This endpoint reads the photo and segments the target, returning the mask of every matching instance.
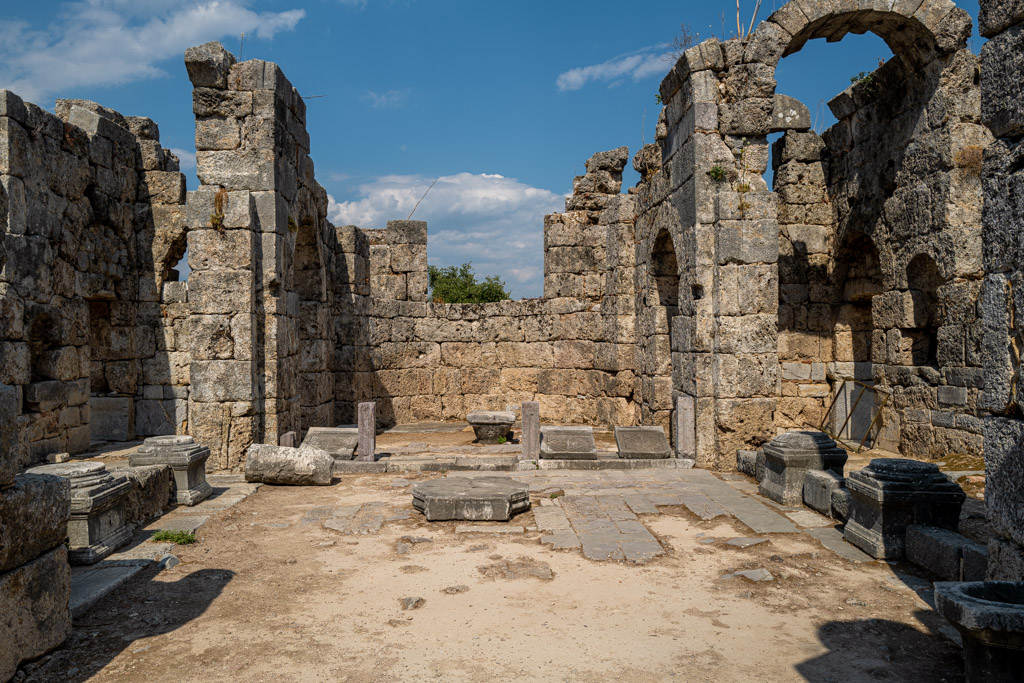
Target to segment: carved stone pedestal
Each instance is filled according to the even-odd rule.
[[[192,506],[206,499],[213,491],[205,476],[205,464],[210,455],[210,449],[196,443],[192,437],[168,435],[148,438],[130,457],[129,464],[133,467],[151,465],[169,465],[172,469],[175,485],[175,504]]]
[[[28,469],[27,474],[44,474],[62,477],[70,481],[70,519],[68,523],[69,550],[67,559],[71,565],[93,565],[130,541],[133,528],[125,523],[124,500],[131,486],[125,477],[112,475],[101,462],[73,462],[40,466]]]
[[[788,505],[799,505],[803,503],[803,492],[806,472],[829,470],[841,477],[848,457],[846,451],[838,446],[835,441],[822,432],[812,431],[794,431],[781,434],[764,446],[764,471],[759,486],[759,493],[773,500]]]

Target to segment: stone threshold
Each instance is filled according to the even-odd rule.
[[[564,459],[545,459],[524,461],[515,456],[488,457],[484,456],[398,456],[382,455],[376,462],[362,461],[335,461],[333,473],[336,477],[344,474],[393,473],[416,471],[451,472],[456,471],[506,471],[565,470],[630,470],[653,469],[692,469],[694,464],[693,460],[673,458],[657,459],[622,459],[600,453],[597,459],[582,460]]]

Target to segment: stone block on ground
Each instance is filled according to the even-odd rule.
[[[958,485],[948,479],[935,464],[894,458],[873,459],[867,468],[851,472],[847,480],[847,487],[852,493],[850,516],[843,533],[846,539],[876,559],[899,559],[904,556],[907,527],[911,525],[931,526],[953,530],[958,528],[961,507],[966,497]]]
[[[540,459],[571,459],[590,460],[597,459],[596,446],[594,440],[592,427],[587,426],[577,427],[547,426],[541,428]]]
[[[342,427],[311,427],[303,440],[302,445],[326,451],[336,460],[349,461],[354,457],[359,440],[358,426],[344,426]]]
[[[833,490],[831,496],[832,514],[833,518],[845,522],[849,519],[850,510],[852,503],[852,495],[848,488],[838,488]]]
[[[659,426],[615,426],[614,431],[619,458],[632,459],[661,459],[671,457],[672,453],[663,428]]]
[[[478,442],[484,444],[495,444],[502,443],[509,433],[515,421],[515,413],[510,411],[491,411],[478,410],[467,413],[466,420],[473,429]]]
[[[127,524],[141,526],[162,515],[172,501],[174,486],[171,468],[165,464],[112,469],[112,474],[124,476],[131,486],[125,497],[125,519]]]
[[[528,485],[506,477],[452,477],[426,481],[412,487],[413,506],[425,514],[427,521],[465,520],[474,521],[507,521],[520,512],[527,510],[530,506]]]
[[[306,446],[291,448],[262,444],[254,444],[247,449],[245,468],[245,481],[284,485],[327,485],[331,484],[334,458],[326,451]]]
[[[72,626],[69,605],[71,578],[66,549],[61,545],[51,551],[11,571],[0,574],[0,644],[0,679],[5,681],[13,677],[19,664],[39,657],[58,646],[70,635]]]
[[[68,561],[75,565],[93,564],[103,559],[130,541],[133,527],[126,523],[125,500],[131,486],[125,477],[108,472],[104,464],[93,461],[43,465],[29,469],[26,474],[50,475],[65,478],[70,483],[70,516],[67,526],[68,548]]]
[[[742,473],[755,478],[758,451],[737,450],[737,470]]]
[[[976,562],[979,553],[985,553],[984,547],[949,529],[911,525],[906,530],[906,556],[909,561],[946,581],[965,581],[965,551],[971,553]]]
[[[59,477],[27,474],[16,477],[14,486],[0,492],[0,573],[8,571],[34,559],[62,544],[67,535],[67,526],[70,514],[70,486],[67,480]]]
[[[764,477],[759,483],[759,493],[784,505],[799,505],[803,503],[805,474],[812,470],[831,470],[841,477],[847,458],[847,452],[838,446],[835,441],[822,432],[812,431],[793,431],[777,436],[764,447],[765,463]]]
[[[210,448],[196,443],[192,437],[183,435],[168,435],[148,438],[130,457],[130,466],[155,465],[169,465],[173,474],[174,492],[174,503],[181,505],[195,505],[206,499],[212,492],[212,488],[206,479],[206,463],[210,455]]]
[[[804,504],[821,514],[831,518],[835,518],[832,503],[834,491],[845,487],[845,479],[831,470],[808,470],[805,474],[803,489],[803,500]]]
[[[135,426],[135,402],[133,397],[117,397],[95,396],[90,398],[90,421],[91,437],[93,441],[108,441],[117,442],[130,441],[136,439]]]

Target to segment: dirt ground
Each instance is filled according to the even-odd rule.
[[[198,544],[178,547],[181,564],[164,572],[150,571],[106,598],[79,620],[64,647],[28,668],[30,681],[274,681],[482,681],[516,679],[546,681],[961,681],[964,676],[959,648],[937,633],[946,624],[884,563],[850,564],[803,534],[769,535],[770,542],[740,550],[724,542],[751,532],[733,519],[701,522],[682,507],[640,518],[669,552],[643,566],[585,560],[578,551],[554,551],[540,543],[530,511],[515,518],[528,532],[517,536],[454,532],[456,523],[427,523],[411,506],[411,496],[398,475],[349,476],[330,487],[264,487],[240,504],[211,518],[200,531]],[[376,501],[409,519],[386,522],[375,535],[345,535],[323,525],[334,509]],[[722,576],[734,570],[768,568],[776,580],[758,583]],[[420,607],[403,609],[404,598],[423,598]]]

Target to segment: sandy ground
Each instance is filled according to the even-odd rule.
[[[802,534],[770,535],[770,542],[744,549],[724,544],[727,539],[752,535],[736,520],[702,522],[681,507],[641,518],[669,552],[643,566],[585,560],[578,551],[554,551],[540,543],[537,531],[514,537],[455,533],[455,523],[428,523],[411,508],[410,496],[396,475],[350,476],[330,487],[293,488],[265,486],[242,503],[212,518],[200,531],[197,545],[179,547],[180,566],[160,572],[154,570],[109,596],[82,618],[64,647],[30,668],[30,681],[374,681],[407,680],[482,681],[515,679],[545,681],[962,681],[960,649],[937,633],[946,624],[884,563],[850,564]],[[347,536],[322,525],[337,507],[375,501],[412,513],[409,519],[385,523],[375,535]],[[759,583],[721,577],[732,570],[767,568],[777,580]],[[403,610],[403,598],[423,598],[420,608]],[[531,511],[516,517],[515,524],[533,526]],[[431,542],[402,543],[409,534]]]

